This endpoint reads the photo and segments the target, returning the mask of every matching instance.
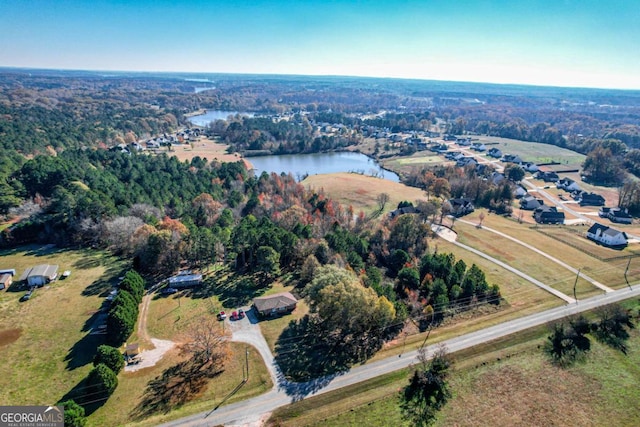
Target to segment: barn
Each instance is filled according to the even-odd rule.
[[[21,276],[19,280],[27,283],[29,287],[42,286],[56,279],[58,270],[58,265],[54,265],[43,264],[27,269]]]

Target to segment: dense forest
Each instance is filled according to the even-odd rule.
[[[183,267],[201,269],[214,262],[223,263],[238,274],[250,277],[255,286],[264,287],[283,274],[294,276],[302,293],[310,298],[313,316],[298,327],[314,328],[326,312],[323,276],[333,283],[331,292],[338,300],[351,293],[379,312],[382,324],[367,324],[368,348],[373,352],[395,330],[386,327],[412,316],[423,327],[450,314],[485,303],[500,303],[500,292],[475,265],[470,266],[448,254],[435,253],[429,246],[430,222],[448,213],[447,197],[464,197],[502,214],[511,211],[513,184],[523,172],[518,166],[505,171],[506,179],[497,180],[491,169],[445,167],[417,169],[404,178],[407,184],[422,188],[430,201],[419,204],[417,213],[375,219],[300,185],[291,175],[250,175],[242,163],[221,163],[197,157],[185,163],[165,154],[151,155],[135,151],[112,151],[111,146],[131,144],[193,127],[185,114],[206,109],[256,113],[213,123],[204,130],[244,154],[323,152],[357,144],[373,132],[431,131],[435,126],[455,134],[483,133],[563,146],[588,154],[584,169],[591,179],[621,186],[625,168],[633,173],[640,171],[638,131],[640,124],[640,93],[628,92],[335,77],[144,74],[3,70],[0,74],[0,212],[8,221],[0,236],[2,247],[37,241],[72,246],[104,247],[131,260],[135,268],[146,275],[165,276]],[[631,182],[623,193],[630,206],[637,202],[637,188]],[[360,323],[340,337],[354,339],[365,327]],[[351,362],[363,357],[358,348]],[[333,266],[350,273],[335,273]]]

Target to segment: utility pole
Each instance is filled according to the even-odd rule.
[[[632,290],[631,286],[628,280],[627,275],[630,265],[631,260],[631,256],[629,256],[629,260],[624,273],[624,277],[628,287],[629,287],[630,290]]]
[[[245,350],[246,368],[246,377],[244,381],[248,381],[249,377],[249,365],[248,356],[249,352],[248,351],[248,347],[246,347]]]
[[[580,275],[580,269],[578,269],[576,279],[574,283],[573,291],[574,295],[574,299],[575,299],[577,305],[578,301],[576,291],[577,282]]]

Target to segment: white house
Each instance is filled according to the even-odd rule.
[[[587,238],[605,246],[612,247],[625,247],[628,242],[626,233],[619,231],[607,226],[598,223],[594,223],[587,232]]]
[[[581,189],[577,183],[573,180],[571,178],[565,177],[558,181],[556,185],[558,189],[563,189],[568,192],[581,191]]]

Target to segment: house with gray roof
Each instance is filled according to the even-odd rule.
[[[613,248],[623,248],[627,246],[628,242],[626,233],[598,223],[594,223],[587,232],[586,237],[601,245]]]
[[[27,283],[29,287],[42,286],[56,279],[58,271],[59,265],[53,265],[43,264],[30,268],[26,269],[21,276],[19,280]]]

